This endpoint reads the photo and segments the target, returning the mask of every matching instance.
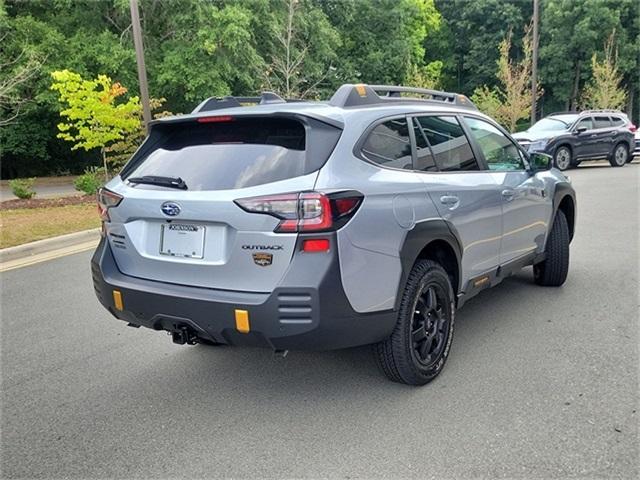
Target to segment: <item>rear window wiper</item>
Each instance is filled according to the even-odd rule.
[[[155,185],[185,190],[188,189],[187,184],[179,176],[178,178],[161,176],[156,176],[146,175],[148,176],[134,177],[130,177],[126,179],[129,183],[144,184]]]

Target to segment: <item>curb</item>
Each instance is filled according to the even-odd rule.
[[[54,237],[3,249],[0,249],[0,264],[11,262],[18,260],[27,259],[34,256],[48,253],[56,250],[65,249],[89,242],[96,241],[100,238],[100,228],[97,228]]]

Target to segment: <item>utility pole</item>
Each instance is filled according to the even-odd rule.
[[[144,54],[139,14],[138,4],[138,0],[130,0],[130,5],[133,37],[135,48],[141,99],[143,110],[143,117],[145,128],[148,134],[149,124],[151,118],[146,70],[144,58]]]
[[[534,124],[536,120],[537,98],[537,75],[538,59],[539,15],[539,0],[533,0],[533,19],[532,58],[531,93],[532,97],[531,116],[531,124]]]

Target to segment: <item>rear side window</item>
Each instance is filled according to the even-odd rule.
[[[362,147],[362,153],[367,159],[383,166],[401,169],[412,169],[411,144],[409,135],[408,126],[406,118],[399,118],[384,122],[373,128],[367,137]]]
[[[123,177],[160,176],[182,178],[190,191],[234,189],[254,186],[282,180],[307,174],[319,168],[318,162],[309,160],[310,146],[305,127],[300,121],[287,118],[236,118],[231,121],[207,123],[192,122],[158,125],[154,134],[157,144],[141,158],[136,158],[123,170]],[[324,156],[324,162],[337,142],[341,131],[327,126],[331,131],[328,137],[323,134],[323,142],[316,142],[316,156]]]
[[[609,117],[601,116],[596,116],[594,120],[594,128],[598,129],[601,128],[607,128],[611,126],[610,122]]]
[[[626,122],[621,118],[619,117],[611,117],[612,123],[613,126],[617,127],[625,125]]]
[[[458,171],[479,170],[478,164],[474,156],[468,141],[461,126],[458,121],[454,116],[425,116],[416,118],[429,143],[437,166],[440,171]]]

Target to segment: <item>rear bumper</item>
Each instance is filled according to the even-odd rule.
[[[199,288],[147,280],[124,275],[118,270],[108,242],[102,240],[92,258],[91,263],[94,286],[99,301],[117,318],[135,325],[158,330],[176,331],[187,327],[199,337],[208,340],[231,345],[261,346],[281,350],[328,350],[375,343],[391,334],[396,321],[395,313],[391,310],[366,314],[357,313],[352,309],[344,292],[340,278],[335,235],[330,238],[332,247],[329,253],[297,253],[280,285],[272,293],[255,293]],[[247,310],[249,319],[250,333],[241,333],[236,327],[235,310]],[[117,309],[114,300],[113,290],[119,291],[122,299],[122,310]]]

